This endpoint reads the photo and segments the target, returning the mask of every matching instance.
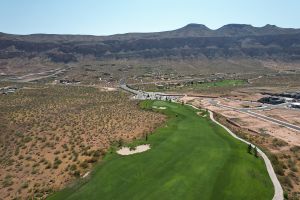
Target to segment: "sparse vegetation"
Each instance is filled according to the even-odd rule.
[[[135,138],[144,138],[144,133],[152,130],[165,119],[162,115],[140,110],[135,101],[131,101],[125,93],[117,91],[105,92],[93,87],[63,86],[57,86],[38,84],[24,84],[29,89],[23,89],[12,95],[0,95],[0,166],[1,170],[0,177],[0,199],[7,195],[16,193],[21,199],[36,193],[44,197],[49,193],[44,191],[46,187],[48,192],[62,186],[68,181],[80,176],[83,172],[92,167],[92,164],[100,160],[112,143],[122,144]],[[34,190],[30,185],[35,185]],[[6,177],[7,173],[11,175]]]

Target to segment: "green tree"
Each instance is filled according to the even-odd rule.
[[[252,154],[252,145],[250,143],[248,146],[248,153],[251,154]]]
[[[255,157],[258,157],[258,152],[256,146],[254,149],[254,153]]]

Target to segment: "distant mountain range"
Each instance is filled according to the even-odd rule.
[[[93,57],[98,59],[141,58],[201,58],[205,57],[210,59],[219,58],[244,57],[250,58],[271,59],[296,60],[300,59],[300,29],[282,28],[272,25],[268,25],[261,27],[254,27],[250,25],[242,24],[229,24],[215,30],[210,29],[204,25],[198,24],[189,24],[176,30],[170,31],[150,33],[134,33],[120,34],[108,36],[74,35],[41,34],[23,35],[16,35],[0,33],[0,59],[23,58],[27,58],[31,59],[35,57],[50,59],[55,62],[75,62],[79,59],[86,56]]]

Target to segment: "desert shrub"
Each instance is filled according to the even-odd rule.
[[[67,144],[63,144],[62,147],[66,150],[68,150],[68,148]]]
[[[15,154],[15,156],[19,155],[20,150],[19,146],[17,146],[14,154]]]
[[[31,174],[37,174],[39,170],[37,168],[33,168],[31,172]]]
[[[25,160],[26,159],[27,160],[31,160],[32,158],[30,155],[26,156]]]
[[[122,138],[121,137],[118,141],[118,147],[122,147],[124,144],[124,142]]]
[[[57,149],[54,153],[55,155],[60,154],[60,151],[58,150]]]
[[[78,167],[74,164],[72,164],[69,169],[72,171],[75,171],[77,168]]]
[[[269,155],[269,157],[273,166],[275,173],[282,176],[284,175],[284,168],[285,166],[279,161],[277,156],[273,154]]]
[[[97,162],[98,158],[97,160],[97,157],[93,157],[87,160],[89,161],[86,162],[90,163],[94,163]]]
[[[86,160],[84,161],[81,163],[80,162],[80,167],[84,168],[85,169],[89,166],[87,161]]]
[[[73,174],[75,177],[80,177],[80,171],[76,170],[75,170]]]
[[[291,179],[287,176],[281,176],[283,177],[279,177],[280,182],[284,185],[289,186],[291,189],[293,187]]]
[[[51,163],[48,163],[45,168],[46,169],[50,169],[52,167]]]
[[[272,141],[273,146],[276,147],[281,147],[289,145],[288,144],[288,143],[280,139],[276,138],[275,137]]]
[[[294,146],[290,148],[290,152],[291,150],[293,153],[297,153],[300,152],[300,146]]]
[[[23,140],[24,143],[27,143],[33,140],[32,139],[30,136],[26,136]]]
[[[23,137],[23,134],[20,132],[18,131],[14,134],[18,137]]]
[[[63,162],[57,157],[55,157],[55,159],[52,167],[55,169],[59,168],[57,167]]]
[[[21,188],[24,188],[22,189],[27,188],[28,188],[28,182],[24,182],[21,184]]]
[[[13,183],[12,176],[10,175],[6,175],[8,176],[5,176],[4,180],[2,182],[3,189],[4,187],[8,187],[12,185],[13,185],[14,181]]]

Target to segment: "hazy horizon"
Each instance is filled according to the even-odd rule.
[[[162,2],[158,0],[149,1],[143,0],[133,0],[101,2],[94,0],[81,1],[77,0],[68,0],[60,1],[56,0],[44,2],[36,0],[21,1],[15,0],[3,0],[0,9],[0,18],[4,19],[0,25],[0,32],[12,34],[65,34],[96,35],[101,36],[117,34],[139,32],[159,32],[177,29],[191,23],[204,24],[209,28],[215,30],[227,24],[250,24],[256,27],[261,27],[267,24],[270,24],[285,28],[300,28],[300,13],[297,11],[300,6],[300,2],[293,0],[282,2],[269,0],[262,2],[258,0],[254,0],[250,2],[243,2],[236,0],[227,1],[223,0],[206,2],[204,1],[188,0],[183,2],[178,0],[166,0]]]
[[[190,23],[185,25],[181,27],[180,27],[170,30],[153,31],[145,32],[138,31],[132,32],[114,33],[105,35],[89,34],[85,34],[67,33],[37,33],[21,34],[11,33],[3,32],[1,33],[16,35],[36,35],[40,34],[59,35],[83,35],[100,36],[104,36],[117,35],[121,34],[136,33],[153,33],[158,32],[171,31],[182,28],[190,24],[193,24],[204,25],[213,31],[218,29],[226,25],[232,24],[236,24],[238,23],[234,23],[224,24],[224,25],[217,28],[213,29],[209,27],[204,24],[196,23]],[[267,24],[260,26],[254,26],[251,24],[244,24],[246,25],[250,25],[254,27],[259,28],[263,27],[267,25],[274,25],[280,28],[288,28],[299,29],[296,27],[297,28],[291,27],[284,27],[278,26],[275,24]]]

